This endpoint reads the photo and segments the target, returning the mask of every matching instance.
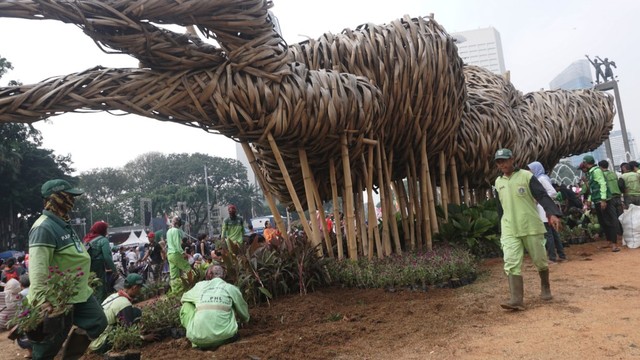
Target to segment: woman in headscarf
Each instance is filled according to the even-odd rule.
[[[95,273],[97,278],[101,280],[102,284],[96,289],[95,294],[96,299],[101,302],[107,297],[113,278],[118,274],[114,263],[110,244],[107,238],[107,234],[108,224],[102,220],[94,223],[83,240],[87,246],[91,259],[91,263],[90,270]]]

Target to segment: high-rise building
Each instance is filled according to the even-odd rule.
[[[598,148],[591,152],[583,154],[572,156],[568,158],[572,166],[578,166],[585,155],[590,154],[597,160],[602,160],[606,159],[613,163],[617,171],[621,163],[636,159],[635,141],[631,133],[627,132],[627,136],[629,140],[629,154],[626,154],[621,130],[613,130],[609,136],[609,140],[611,147],[613,159],[608,159],[605,143],[601,144]],[[589,88],[593,87],[592,70],[589,61],[585,59],[575,61],[553,79],[550,83],[550,88],[553,90],[559,89],[570,90]]]
[[[496,74],[501,75],[506,72],[500,36],[499,32],[492,26],[487,28],[458,32],[452,34],[456,42],[458,50],[458,54],[466,64],[475,65],[485,68]]]
[[[610,133],[609,139],[611,146],[613,157],[613,163],[618,171],[621,163],[630,161],[631,160],[637,160],[636,156],[637,152],[635,146],[635,140],[631,133],[627,132],[627,137],[629,144],[629,154],[627,154],[625,150],[623,138],[621,130],[615,130]]]
[[[583,89],[592,87],[592,80],[590,64],[585,58],[574,62],[553,79],[550,84],[551,90],[561,89],[568,90]]]

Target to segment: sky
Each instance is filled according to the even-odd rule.
[[[431,15],[450,33],[489,27],[493,27],[500,33],[506,69],[510,71],[512,84],[524,93],[548,88],[551,80],[574,61],[584,59],[584,55],[606,57],[615,62],[627,130],[637,139],[640,134],[640,102],[636,101],[640,92],[640,46],[636,45],[640,32],[636,24],[640,8],[640,1],[630,0],[593,1],[555,0],[479,0],[430,0],[327,0],[316,2],[305,0],[274,0],[273,12],[278,18],[284,38],[288,43],[299,42],[309,38],[316,38],[326,32],[338,33],[345,28],[354,28],[363,23],[384,24],[406,15],[414,17]],[[138,156],[153,151],[168,153],[204,153],[214,156],[236,158],[235,142],[223,136],[180,125],[132,115],[116,116],[107,113],[62,114],[34,124],[42,133],[45,147],[53,150],[58,155],[70,154],[77,172],[106,167],[121,167]],[[76,26],[48,20],[30,20],[2,18],[0,22],[0,55],[12,62],[14,69],[0,79],[0,84],[5,85],[10,80],[18,80],[25,84],[36,83],[47,78],[81,71],[99,65],[107,67],[137,67],[137,60],[123,54],[105,54]],[[621,128],[616,116],[614,129]]]

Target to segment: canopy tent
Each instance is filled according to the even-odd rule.
[[[142,230],[141,233],[138,238],[139,238],[140,242],[141,241],[145,244],[149,243],[148,237],[146,232],[144,231],[146,230]]]
[[[139,238],[139,237],[135,235],[134,231],[131,231],[127,240],[121,244],[119,245],[122,246],[126,246],[124,247],[131,246],[137,246],[141,245],[146,244],[149,242],[147,237],[143,229],[143,233],[140,235],[144,235],[144,238]]]

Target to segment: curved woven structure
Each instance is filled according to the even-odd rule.
[[[457,154],[457,160],[463,175],[468,176],[475,184],[492,184],[497,174],[492,160],[496,149],[504,147],[513,149],[517,164],[527,164],[535,160],[540,161],[547,169],[551,169],[562,158],[570,155],[583,153],[595,149],[606,139],[612,128],[613,110],[613,98],[604,93],[594,90],[580,90],[570,91],[562,90],[534,92],[523,95],[518,91],[505,79],[477,66],[465,66],[465,74],[468,96],[458,137],[459,150]]]
[[[470,65],[464,68],[452,38],[432,18],[403,18],[384,25],[368,24],[290,46],[274,31],[268,11],[272,1],[256,0],[182,0],[100,1],[0,0],[0,16],[30,19],[54,19],[79,26],[103,51],[128,53],[140,61],[140,69],[95,68],[25,86],[0,88],[0,122],[32,122],[66,112],[117,110],[200,128],[225,135],[242,142],[283,233],[287,233],[276,213],[273,197],[295,208],[301,218],[322,210],[322,201],[343,199],[349,257],[383,255],[409,248],[431,246],[431,233],[438,230],[434,203],[460,202],[460,178],[466,195],[474,186],[485,186],[496,176],[491,156],[498,147],[511,147],[520,161],[538,160],[550,166],[563,156],[597,147],[608,134],[613,118],[612,99],[594,91],[519,93],[506,79]],[[325,232],[325,248],[332,257],[335,244],[338,256],[343,257],[342,242],[332,243],[323,226],[312,216],[302,223],[315,242],[320,242],[320,233]],[[373,188],[380,193],[384,217],[382,235],[377,231],[371,195]],[[154,24],[179,24],[191,30],[185,34],[176,34]],[[404,235],[401,240],[395,222],[394,206],[400,209]],[[216,45],[200,40],[194,27],[206,38],[215,39]],[[361,195],[367,189],[367,200]]]

